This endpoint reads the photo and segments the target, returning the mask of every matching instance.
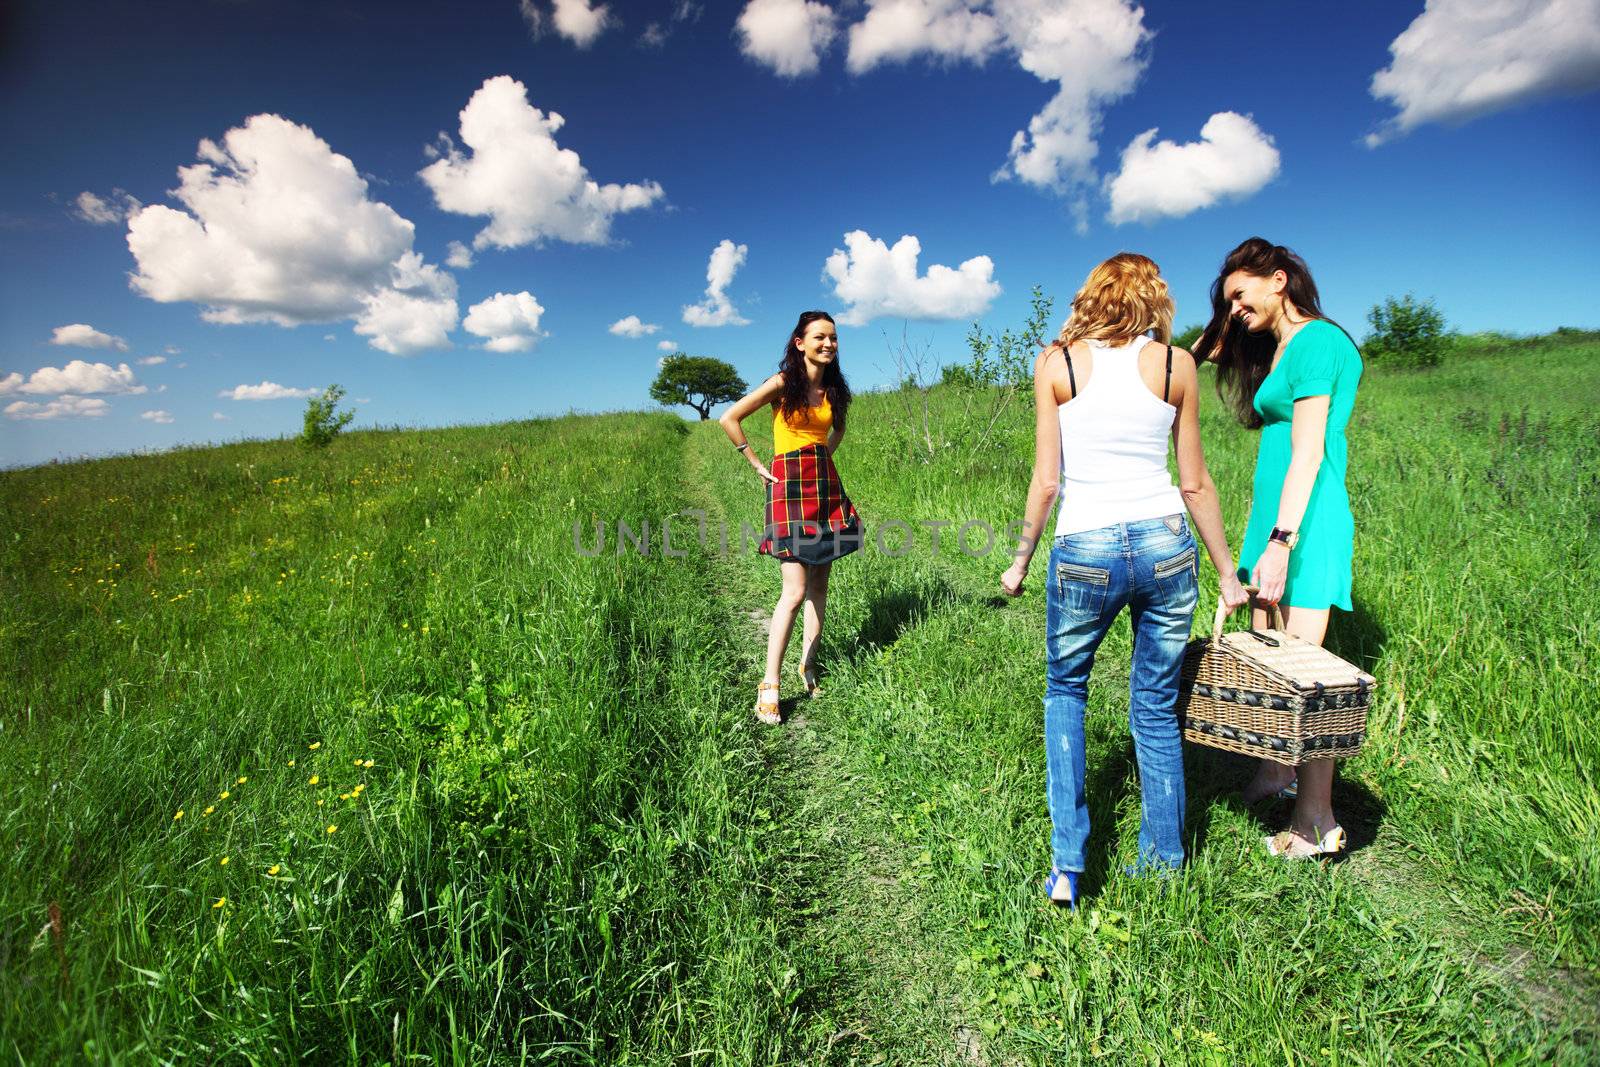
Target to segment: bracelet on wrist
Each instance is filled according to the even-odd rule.
[[[748,450],[750,446],[748,442],[737,444],[736,449],[737,450],[742,452]]]

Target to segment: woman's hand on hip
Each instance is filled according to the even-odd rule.
[[[1256,599],[1262,603],[1277,604],[1281,599],[1285,589],[1289,556],[1289,550],[1279,542],[1269,542],[1259,559],[1253,573],[1253,583],[1260,589]]]
[[[1020,561],[1016,561],[1002,574],[1000,582],[1003,592],[1008,596],[1014,597],[1019,596],[1022,592],[1027,573],[1027,565]]]
[[[760,461],[752,458],[751,462],[758,474],[766,481],[775,484],[779,481]]]

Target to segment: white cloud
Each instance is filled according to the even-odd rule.
[[[219,323],[269,322],[287,326],[344,319],[371,320],[375,308],[403,302],[395,280],[417,276],[421,258],[411,251],[415,227],[385,204],[367,198],[368,185],[347,157],[337,154],[309,128],[274,115],[260,113],[227,132],[221,144],[202,139],[197,152],[202,162],[179,168],[180,186],[171,193],[188,211],[157,205],[145,207],[130,219],[127,240],[138,267],[130,282],[136,292],[159,302],[194,302],[206,306],[202,318]],[[377,348],[390,333],[367,330]]]
[[[483,347],[490,351],[504,353],[525,351],[534,347],[543,335],[538,328],[544,309],[530,292],[523,291],[515,294],[499,293],[471,307],[462,324],[468,332],[487,339]]]
[[[813,73],[818,69],[820,56],[826,52],[836,35],[836,16],[830,7],[815,0],[749,0],[735,23],[743,54],[768,67],[781,76],[792,77]]]
[[[72,393],[77,394],[116,394],[135,395],[147,392],[149,388],[138,383],[132,370],[126,362],[114,367],[105,363],[91,363],[81,360],[71,360],[63,368],[45,367],[35,371],[25,382],[21,374],[13,373],[0,381],[0,395],[17,392],[39,395]]]
[[[230,417],[221,412],[213,412],[211,418],[216,421],[230,421]]]
[[[666,353],[670,353],[678,350],[679,346],[677,342],[672,340],[663,340],[657,343],[658,350]]]
[[[887,316],[924,320],[964,319],[982,314],[1003,290],[993,279],[993,262],[986,254],[966,260],[955,269],[935,263],[921,276],[917,275],[921,244],[915,236],[903,235],[892,248],[859,229],[845,235],[846,250],[835,250],[825,263],[824,276],[833,280],[837,297],[848,306],[838,319],[844,325],[861,325],[876,317]]]
[[[4,416],[11,419],[23,419],[44,420],[68,417],[102,417],[110,411],[107,401],[100,399],[64,395],[44,404],[17,400],[3,409]]]
[[[81,192],[74,201],[74,214],[81,220],[97,225],[119,224],[142,207],[141,202],[118,187],[107,197],[103,198],[89,191]]]
[[[1097,180],[1093,162],[1098,152],[1097,138],[1104,107],[1133,91],[1147,63],[1143,48],[1151,35],[1143,23],[1143,9],[1128,0],[1084,0],[1064,6],[1051,0],[995,0],[995,10],[1008,44],[1021,67],[1042,81],[1057,83],[1056,96],[1012,140],[1007,163],[995,173],[996,180],[1013,179],[1066,196],[1076,196],[1081,230],[1086,209],[1080,190]]]
[[[256,385],[242,384],[219,393],[220,397],[236,400],[258,401],[284,399],[305,398],[321,394],[322,390],[311,388],[299,389],[287,387],[264,380]]]
[[[611,221],[617,214],[648,207],[665,195],[657,182],[600,185],[590,178],[577,153],[558,146],[553,135],[565,124],[561,114],[547,114],[530,104],[523,84],[504,74],[484,82],[460,113],[460,137],[471,153],[463,153],[443,135],[448,152],[419,172],[441,209],[458,214],[489,217],[490,223],[474,237],[474,248],[512,248],[553,239],[582,244],[603,244],[609,241]]]
[[[852,73],[864,72],[883,62],[902,62],[924,53],[951,61],[966,60],[982,63],[997,49],[1002,39],[999,23],[990,13],[969,7],[965,0],[873,0],[862,20],[850,27],[847,66]]]
[[[1390,45],[1391,63],[1372,78],[1371,93],[1375,98],[1392,102],[1400,112],[1365,140],[1371,147],[1430,122],[1457,123],[1553,94],[1583,92],[1600,86],[1600,4],[1593,0],[1428,0],[1425,10]]]
[[[532,37],[536,39],[543,35],[547,18],[558,34],[571,40],[580,48],[587,48],[610,26],[617,22],[605,4],[596,5],[587,0],[553,0],[553,10],[549,16],[532,0],[520,0],[519,9]]]
[[[630,314],[614,323],[609,328],[609,332],[615,335],[633,338],[637,338],[658,332],[662,327],[657,324],[644,323],[637,315]]]
[[[1158,130],[1151,129],[1135,137],[1122,154],[1121,170],[1106,181],[1110,202],[1109,221],[1119,224],[1134,221],[1152,222],[1163,217],[1180,217],[1228,198],[1243,198],[1256,192],[1278,175],[1281,159],[1272,139],[1249,118],[1230,111],[1213,114],[1201,129],[1201,140],[1181,145],[1168,140],[1151,144]]]
[[[127,349],[128,345],[124,339],[104,333],[87,324],[78,323],[54,328],[49,344],[61,346],[71,346],[100,349],[105,348]]]
[[[697,327],[746,326],[749,321],[740,316],[725,291],[747,258],[748,246],[743,244],[736,245],[729,239],[723,239],[713,250],[708,260],[706,298],[698,304],[685,306],[682,311],[682,321]]]
[[[391,285],[364,298],[364,309],[357,317],[353,332],[369,337],[371,346],[395,355],[408,356],[427,350],[450,346],[448,335],[458,322],[457,285],[453,277],[436,266],[425,264],[420,253],[408,252],[392,267]]]
[[[158,409],[156,410],[147,410],[140,415],[140,418],[146,420],[161,424],[169,424],[173,422],[174,418],[170,412]]]
[[[163,355],[153,355],[137,359],[136,364],[143,366],[151,366],[163,364],[167,362],[167,357]]]
[[[447,247],[446,265],[454,269],[470,269],[474,263],[473,251],[461,241],[450,241]]]
[[[608,5],[592,5],[586,0],[553,0],[553,25],[558,33],[574,42],[580,48],[587,48],[614,21],[610,15]]]

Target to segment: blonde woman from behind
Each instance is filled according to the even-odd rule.
[[[1084,725],[1089,675],[1097,649],[1116,617],[1128,607],[1134,638],[1129,684],[1130,717],[1143,799],[1136,873],[1167,871],[1182,864],[1185,791],[1177,704],[1180,669],[1197,601],[1197,552],[1190,520],[1218,574],[1222,598],[1231,608],[1245,603],[1223,527],[1217,493],[1205,463],[1199,436],[1199,392],[1195,364],[1188,351],[1169,345],[1173,303],[1155,262],[1141,255],[1122,252],[1094,268],[1073,300],[1071,315],[1057,342],[1038,355],[1035,365],[1036,449],[1021,543],[1000,584],[1007,595],[1019,595],[1053,504],[1060,502],[1046,576],[1047,670],[1044,703],[1048,803],[1052,822],[1052,867],[1045,886],[1051,900],[1075,907],[1089,836]],[[1169,438],[1177,452],[1180,485],[1174,485],[1167,467]]]

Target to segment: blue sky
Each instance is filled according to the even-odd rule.
[[[343,383],[363,425],[435,425],[651,406],[646,393],[664,345],[728,360],[752,383],[771,371],[798,311],[821,306],[841,317],[842,365],[857,390],[885,383],[901,327],[949,363],[974,318],[995,329],[1021,321],[1034,283],[1065,303],[1092,264],[1123,248],[1154,256],[1174,287],[1180,325],[1202,320],[1211,273],[1230,246],[1255,233],[1296,248],[1313,266],[1329,314],[1362,333],[1366,309],[1389,293],[1433,297],[1454,327],[1525,332],[1599,324],[1600,200],[1594,194],[1600,109],[1600,0],[1518,0],[1489,11],[1467,0],[1239,8],[1101,0],[612,0],[493,0],[469,5],[236,2],[13,5],[0,58],[0,134],[9,147],[0,189],[0,465],[297,432],[304,390]],[[659,329],[633,337],[610,331],[629,316]]]

